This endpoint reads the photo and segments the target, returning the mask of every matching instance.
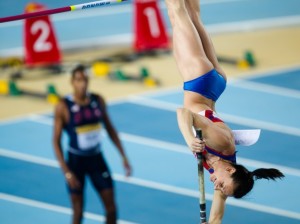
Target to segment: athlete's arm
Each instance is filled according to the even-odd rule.
[[[61,138],[63,127],[64,122],[63,115],[63,110],[65,109],[64,102],[60,101],[57,105],[55,109],[54,118],[54,127],[53,140],[53,144],[56,156],[61,167],[64,173],[70,172],[65,162],[61,145]]]
[[[193,113],[189,110],[184,108],[181,108],[177,109],[177,119],[179,127],[180,130],[188,146],[189,146],[193,153],[203,152],[204,146],[205,141],[202,141],[195,137],[194,133],[193,132],[193,126],[195,129],[200,128],[203,130],[205,130],[209,124],[210,121],[204,117],[198,115]]]
[[[126,176],[129,176],[131,173],[131,168],[129,162],[122,145],[116,130],[115,130],[114,126],[113,126],[106,109],[106,104],[103,98],[99,96],[98,97],[99,101],[102,106],[103,118],[104,124],[107,132],[110,138],[117,148],[122,157],[123,161],[124,168],[126,169]]]
[[[65,175],[65,177],[72,188],[80,187],[80,184],[74,175],[69,169],[64,159],[64,157],[61,145],[61,138],[64,122],[64,113],[66,109],[65,105],[63,101],[60,101],[57,105],[55,109],[54,118],[54,123],[53,144],[56,157],[62,170]]]
[[[221,191],[215,189],[214,194],[211,209],[210,211],[209,224],[221,224],[225,209],[225,204],[227,196],[222,193]]]

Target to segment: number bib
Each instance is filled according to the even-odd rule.
[[[101,131],[100,133],[101,125],[99,124],[94,124],[90,125],[86,125],[76,128],[77,137],[78,147],[82,150],[89,150],[92,148],[96,147],[101,141]]]

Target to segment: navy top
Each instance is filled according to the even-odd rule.
[[[64,130],[65,130],[69,137],[69,151],[76,154],[81,155],[89,155],[99,153],[101,140],[100,136],[101,124],[103,120],[102,106],[99,101],[98,96],[94,94],[87,94],[90,100],[89,104],[82,106],[75,103],[72,95],[69,95],[64,98],[64,100],[68,108],[69,114],[69,122],[64,126]]]

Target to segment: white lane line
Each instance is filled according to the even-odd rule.
[[[191,153],[186,146],[154,139],[139,136],[121,132],[119,133],[121,140],[130,142],[151,147],[155,147],[155,148],[184,154],[191,155]],[[270,163],[263,162],[255,160],[247,159],[242,157],[238,157],[238,162],[242,163],[243,165],[253,167],[253,168],[270,167],[276,168],[280,170],[286,175],[290,175],[298,177],[300,177],[300,170],[298,169],[293,168],[279,165]],[[53,120],[49,118],[41,116],[42,115],[36,115],[29,118],[31,121],[51,126],[53,125]],[[106,135],[105,131],[103,134]]]
[[[159,97],[169,95],[180,93],[183,94],[183,88],[181,83],[180,85],[176,86],[169,87],[165,87],[158,90],[152,89],[154,90],[149,90],[142,93],[136,94],[132,94],[127,96],[125,99],[126,100],[131,97],[137,96],[146,97]]]
[[[286,65],[274,68],[266,68],[263,70],[254,72],[250,70],[249,72],[243,72],[241,76],[239,76],[243,78],[241,79],[246,79],[251,78],[249,79],[256,78],[260,78],[264,77],[273,76],[282,75],[282,73],[288,73],[298,71],[300,70],[300,64],[295,64],[297,65]],[[230,81],[235,80],[235,78],[231,78]]]
[[[229,83],[230,85],[248,89],[256,91],[262,91],[267,92],[272,94],[276,94],[293,98],[298,98],[300,91],[283,88],[279,87],[275,87],[270,85],[256,83],[242,79],[236,78],[230,78]],[[150,90],[140,94],[136,95],[133,94],[125,97],[121,97],[117,99],[110,100],[107,105],[114,105],[137,99],[140,97],[157,97],[162,96],[179,93],[182,93],[182,86],[177,87],[166,87],[159,90]],[[295,71],[300,70],[300,66],[296,64],[296,66],[289,67],[291,66],[279,68],[257,73],[252,73],[254,72],[243,74],[243,78],[251,77],[251,78],[271,76]],[[24,121],[29,116],[40,114],[49,114],[53,112],[52,110],[45,110],[43,111],[37,112],[34,114],[30,114],[15,116],[10,118],[0,119],[0,125],[16,123]],[[175,109],[169,111],[174,111],[178,108],[183,106],[166,102],[162,103],[155,101],[159,105],[158,109],[164,108],[168,111],[170,107]]]
[[[21,115],[14,116],[9,118],[4,118],[0,119],[0,125],[11,124],[15,123],[22,122],[32,116],[49,114],[53,114],[53,110],[44,110],[42,111],[38,111],[38,112]],[[137,95],[153,97],[156,96],[162,96],[171,94],[176,93],[181,91],[181,87],[165,87],[158,90],[149,90],[139,94]],[[122,96],[108,101],[107,103],[109,106],[124,103],[128,102],[127,101],[128,96]],[[134,94],[130,95],[129,96],[129,97],[134,96],[136,95]]]
[[[282,133],[299,137],[300,135],[300,129],[298,128],[267,122],[254,119],[241,117],[236,115],[232,115],[224,113],[219,113],[222,118],[226,121],[228,122],[246,126],[268,130],[275,132]],[[148,107],[160,109],[175,112],[177,108],[182,108],[183,106],[179,104],[170,103],[159,100],[146,98],[138,96],[133,96],[129,98],[128,97],[128,102]]]
[[[139,136],[134,135],[126,133],[120,132],[120,138],[125,141],[133,142],[134,143],[143,145],[157,148],[169,151],[191,155],[191,153],[186,146],[181,145],[158,140]],[[273,167],[279,169],[284,173],[286,174],[295,176],[300,177],[300,170],[293,168],[288,167],[270,163],[267,163],[259,161],[248,159],[242,157],[238,157],[238,161],[242,163],[243,165],[252,167],[256,168],[267,167]],[[53,120],[49,118],[39,115],[36,115],[29,118],[32,121],[51,126],[53,125]],[[249,125],[250,127],[253,122],[253,121],[249,121],[248,127]]]
[[[167,142],[144,137],[129,134],[125,133],[120,133],[121,139],[127,141],[148,146],[155,146],[155,148],[186,154],[191,154],[187,147],[177,144]],[[241,124],[248,126],[257,127],[263,127],[264,129],[268,129],[272,131],[278,131],[287,134],[297,135],[297,132],[299,137],[300,135],[299,129],[295,129],[278,125],[276,125],[264,122],[258,122],[254,120],[250,119],[242,118],[238,118],[235,116],[227,115],[223,114],[222,118],[223,117],[231,122]],[[247,166],[256,168],[265,167],[273,167],[281,170],[286,174],[295,176],[300,177],[300,170],[280,165],[262,162],[256,160],[252,160],[240,157],[239,157],[238,161]],[[176,105],[154,100],[154,106],[160,109],[164,109],[174,111],[180,106]],[[30,120],[44,124],[48,125],[52,125],[53,122],[52,119],[39,115],[34,115],[29,117]],[[152,106],[153,100],[149,100],[152,102],[150,104],[148,98],[145,102],[145,98],[132,97],[130,101],[132,102],[132,99],[136,103],[137,98],[145,106]]]
[[[229,122],[233,123],[247,126],[257,128],[268,130],[274,132],[286,134],[299,137],[300,135],[300,129],[298,128],[288,126],[284,125],[276,124],[269,122],[262,121],[254,119],[246,118],[228,114],[223,113],[219,113],[223,119]]]
[[[129,178],[119,174],[113,174],[113,178],[117,181],[124,182],[130,184],[149,188],[176,194],[186,196],[197,198],[200,196],[198,191],[188,189],[160,183],[132,177]],[[248,202],[241,199],[237,200],[237,199],[230,198],[227,200],[227,204],[234,206],[256,211],[262,212],[266,213],[285,217],[300,220],[300,213],[288,211],[289,210],[280,209],[255,203]],[[8,150],[0,149],[0,155],[3,156],[28,162],[35,163],[40,165],[52,167],[59,168],[57,161],[42,158],[34,156],[27,155],[22,153],[11,152]],[[206,199],[211,201],[214,195],[206,193]]]
[[[127,141],[138,144],[143,145],[150,147],[155,147],[155,148],[173,152],[185,154],[191,156],[192,156],[192,152],[187,148],[189,147],[181,145],[153,139],[129,134],[125,133],[120,133],[120,136],[122,140]],[[298,177],[300,177],[300,170],[298,169],[288,167],[271,163],[263,162],[255,160],[247,159],[242,157],[238,157],[238,162],[246,166],[248,166],[254,168],[260,168],[264,167],[266,168],[271,167],[276,168],[280,170],[286,175],[290,175]]]
[[[252,210],[266,213],[300,220],[300,213],[288,211],[289,210],[280,209],[268,206],[262,205],[256,203],[248,202],[242,199],[237,200],[237,199],[232,198],[228,198],[226,202],[226,204],[228,204],[234,206]],[[119,175],[118,181],[122,181],[122,177],[126,183],[133,184],[133,183],[136,185],[145,187],[159,190],[178,194],[180,195],[192,197],[197,198],[199,198],[199,192],[197,191],[192,190],[183,188],[176,187],[155,182],[141,179],[133,178],[126,179],[126,177]],[[214,195],[206,193],[205,195],[206,199],[212,201]]]
[[[55,168],[59,168],[59,165],[57,161],[56,160],[48,159],[37,156],[35,156],[28,154],[17,152],[7,149],[0,148],[0,156],[2,156],[15,159],[32,163],[40,165],[42,165]]]
[[[237,79],[229,84],[232,86],[237,87],[239,87],[244,89],[248,89],[250,90],[264,92],[269,94],[282,96],[292,98],[300,99],[300,92],[299,90],[295,90],[288,88],[276,86],[268,84],[258,83],[258,82],[241,79]]]
[[[0,119],[0,125],[12,124],[25,121],[28,117],[28,116],[32,116],[34,114],[30,113],[28,114],[24,114],[11,117],[7,118],[4,118]],[[53,111],[51,110],[42,110],[44,111],[35,112],[34,115],[38,115],[41,114],[43,115],[53,113]]]
[[[72,211],[70,208],[42,202],[35,200],[25,198],[3,193],[0,193],[0,200],[3,200],[11,202],[28,206],[36,208],[59,213],[68,215],[72,215]],[[104,216],[95,214],[94,213],[84,212],[84,218],[92,220],[99,221],[103,224],[106,220]],[[135,222],[131,222],[122,220],[118,220],[118,223],[123,224],[136,224]]]
[[[131,103],[148,107],[165,110],[167,111],[176,112],[177,108],[181,108],[184,107],[180,104],[171,103],[160,100],[147,98],[146,97],[138,96],[130,96],[132,97],[128,97],[127,101]]]
[[[218,23],[218,24],[207,25],[207,29],[209,33],[214,34],[218,34],[232,32],[250,31],[267,29],[273,28],[277,28],[291,26],[298,26],[300,23],[300,16],[296,15],[297,16],[286,16],[270,18],[260,19],[255,19],[247,20],[236,22]]]

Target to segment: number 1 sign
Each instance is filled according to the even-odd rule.
[[[134,43],[134,47],[137,52],[159,49],[169,49],[169,42],[164,23],[160,12],[157,4],[157,0],[135,0],[134,3],[135,12],[134,19],[134,26],[135,32]]]
[[[39,65],[48,65],[59,64],[61,61],[61,54],[49,16],[41,16],[43,17],[38,17],[25,20],[24,31],[24,39],[25,61],[26,65],[30,66]],[[45,7],[43,5],[35,3],[30,3],[26,6],[25,13],[41,10],[45,10]]]

